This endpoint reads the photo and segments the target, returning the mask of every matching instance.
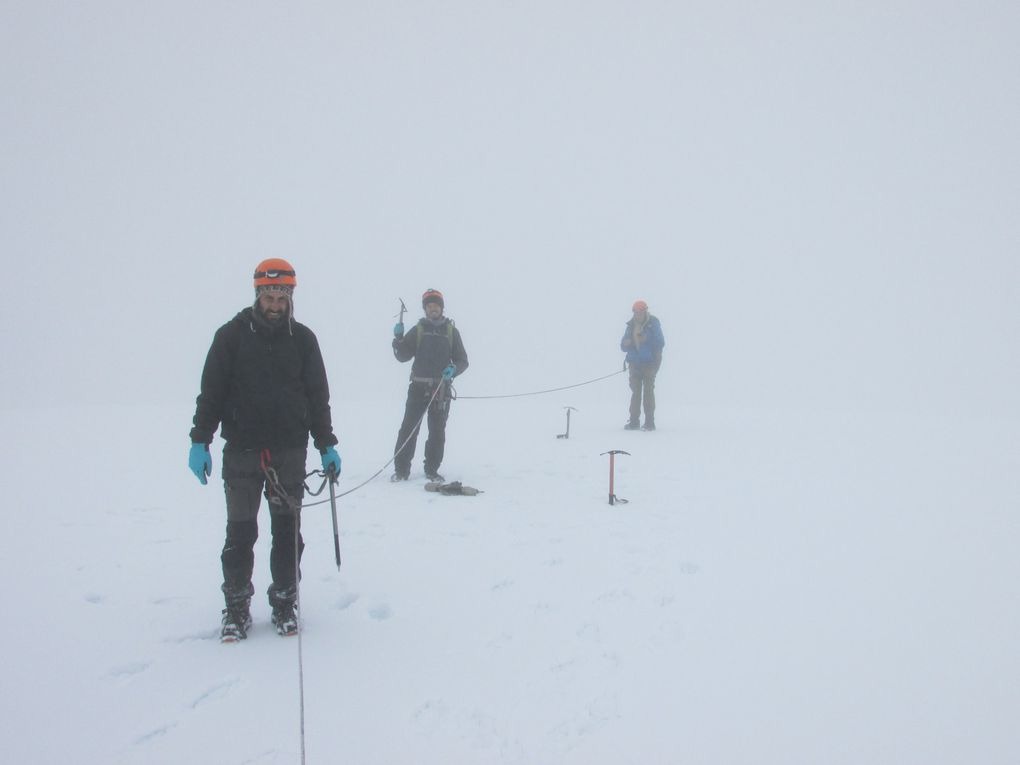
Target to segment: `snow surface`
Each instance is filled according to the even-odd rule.
[[[1020,761],[1020,451],[1019,264],[1020,8],[1010,3],[927,4],[513,3],[70,3],[36,0],[0,4],[0,250],[9,284],[0,303],[7,351],[0,377],[6,527],[0,557],[11,621],[1,633],[0,739],[5,761],[23,763],[299,763],[361,763],[1010,764]],[[255,628],[244,644],[218,643],[222,487],[199,485],[186,466],[192,404],[212,331],[252,299],[250,272],[265,256],[289,257],[298,269],[297,316],[317,331],[328,368],[346,492],[387,462],[401,418],[407,371],[388,350],[399,296],[417,317],[424,288],[443,289],[472,359],[450,421],[445,475],[484,490],[476,498],[427,494],[421,474],[401,486],[377,479],[338,501],[344,565],[336,571],[327,506],[306,509],[302,639],[279,639],[267,623],[267,514],[257,553]],[[633,299],[641,297],[662,320],[667,341],[656,433],[623,432],[628,394],[624,375],[556,393],[507,399],[466,398],[546,390],[618,371],[618,342]],[[630,503],[608,505],[608,449],[631,452],[617,460],[616,493]],[[571,439],[558,439],[572,405]]]
[[[444,497],[425,492],[420,467],[406,485],[377,480],[339,501],[343,566],[335,568],[328,505],[306,509],[302,594],[305,742],[307,762],[524,763],[658,762],[1009,763],[1017,751],[1016,448],[1010,428],[995,423],[948,419],[853,418],[686,409],[665,394],[656,433],[624,432],[611,412],[626,398],[622,377],[564,398],[577,406],[569,440],[555,439],[563,420],[554,398],[458,403],[450,424],[447,476],[485,490],[477,497]],[[17,623],[3,632],[5,758],[12,762],[300,762],[299,643],[274,634],[266,605],[268,534],[259,539],[253,631],[246,642],[226,647],[218,642],[222,490],[161,466],[182,466],[180,432],[186,409],[108,408],[7,413],[4,425],[19,432],[59,432],[80,448],[55,476],[43,449],[7,457],[17,484],[9,515],[2,574],[16,597]],[[374,406],[347,410],[344,485],[354,487],[382,465],[393,434],[378,429]],[[137,455],[103,450],[92,435],[98,422],[118,434],[142,422],[156,434]],[[616,493],[630,503],[608,504],[608,458],[599,455],[612,447],[631,452],[617,459]]]

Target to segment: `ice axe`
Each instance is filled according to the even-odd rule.
[[[577,409],[568,405],[563,408],[566,409],[566,432],[563,434],[558,434],[557,437],[559,439],[569,439],[570,423],[570,415],[571,411],[577,411]]]
[[[612,505],[619,503],[624,504],[629,501],[625,499],[616,497],[614,489],[615,455],[620,454],[631,456],[628,452],[620,450],[612,450],[601,455],[607,454],[610,456],[609,469],[609,504]]]
[[[407,311],[406,306],[402,298],[398,298],[401,307],[400,308],[399,314],[394,317],[399,317],[399,323],[403,326],[403,314]]]
[[[331,464],[328,469],[327,474],[327,478],[329,486],[330,501],[332,513],[332,522],[334,538],[335,558],[338,571],[341,566],[341,559],[336,505],[335,486],[337,479],[334,466]]]

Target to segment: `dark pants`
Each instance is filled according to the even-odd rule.
[[[631,393],[629,416],[632,424],[638,424],[643,403],[646,425],[654,425],[655,419],[655,395],[654,391],[655,379],[658,369],[658,364],[639,365],[633,363],[629,368],[629,380]]]
[[[450,401],[446,393],[445,386],[429,407],[429,402],[435,389],[435,384],[413,382],[409,385],[404,417],[398,435],[394,451],[394,468],[396,473],[405,476],[409,474],[412,460],[414,456],[418,434],[416,427],[428,407],[427,421],[428,435],[424,450],[424,467],[426,474],[432,474],[437,472],[442,462],[445,449],[445,430],[449,412]]]
[[[268,591],[269,601],[272,606],[295,602],[297,593],[298,566],[304,545],[300,532],[300,513],[272,496],[260,464],[260,452],[255,450],[245,451],[224,450],[223,473],[227,510],[226,538],[221,555],[223,578],[222,590],[228,606],[248,601],[254,592],[252,577],[254,565],[254,548],[258,535],[257,517],[263,494],[269,500],[272,540],[270,556],[271,585]],[[304,447],[278,450],[271,453],[270,465],[276,471],[279,483],[293,500],[300,502],[304,493],[305,464],[307,451]]]

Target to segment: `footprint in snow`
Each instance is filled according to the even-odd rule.
[[[234,677],[211,687],[197,697],[190,705],[192,709],[196,709],[206,703],[212,701],[223,698],[238,684],[239,679]]]
[[[388,619],[392,616],[392,610],[388,605],[382,604],[384,605],[378,605],[370,608],[368,612],[370,617],[374,620],[381,621]]]
[[[334,607],[338,610],[345,610],[358,601],[360,597],[359,595],[352,593],[347,593],[336,599]]]
[[[170,644],[185,644],[198,641],[204,641],[215,640],[218,644],[220,640],[220,629],[218,627],[211,629],[205,629],[198,631],[172,636],[165,637],[163,642]]]
[[[156,728],[134,739],[132,743],[136,746],[146,744],[153,740],[166,735],[171,730],[177,727],[178,723],[169,723],[169,724]]]
[[[148,602],[151,605],[159,606],[171,603],[188,600],[187,596],[162,596],[160,597],[150,598]]]
[[[149,662],[132,662],[111,668],[106,675],[115,678],[127,678],[142,673],[151,666]]]

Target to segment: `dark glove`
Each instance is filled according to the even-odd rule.
[[[198,443],[192,443],[189,454],[189,467],[203,485],[208,484],[207,477],[211,475],[212,462],[210,453],[206,444]]]
[[[448,381],[452,380],[456,372],[456,368],[452,363],[443,370],[442,375],[444,381]]]
[[[333,446],[330,446],[321,452],[321,458],[323,469],[328,475],[332,470],[332,477],[338,477],[341,471],[341,459]]]
[[[404,326],[402,322],[398,322],[398,323],[394,325],[393,331],[395,338],[402,338],[404,334]]]

